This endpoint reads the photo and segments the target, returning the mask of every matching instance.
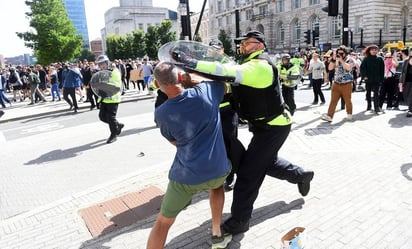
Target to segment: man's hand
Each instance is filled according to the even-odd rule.
[[[171,55],[173,59],[177,62],[181,62],[181,63],[185,64],[190,61],[190,57],[185,54],[184,52],[177,50],[174,51],[173,50]]]

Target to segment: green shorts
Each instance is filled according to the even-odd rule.
[[[193,195],[201,191],[218,188],[223,185],[226,178],[230,172],[229,172],[223,176],[198,185],[192,185],[182,184],[177,182],[173,180],[170,180],[165,194],[161,206],[160,213],[164,216],[168,218],[175,218],[180,212],[182,210],[190,204],[192,199]]]

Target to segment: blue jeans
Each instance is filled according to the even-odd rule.
[[[55,94],[56,94],[58,99],[60,100],[61,99],[60,94],[59,85],[58,83],[54,83],[51,88],[52,100],[56,99],[55,98]]]
[[[11,106],[11,101],[5,96],[4,91],[5,90],[0,90],[0,103],[4,109],[6,107],[5,104],[5,102],[9,103]]]

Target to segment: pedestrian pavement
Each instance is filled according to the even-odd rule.
[[[364,105],[354,106],[353,121],[345,121],[345,111],[338,110],[332,123],[321,121],[319,116],[326,111],[327,105],[314,105],[298,102],[291,134],[278,154],[304,168],[315,170],[310,193],[305,198],[299,195],[296,185],[269,177],[265,179],[255,204],[249,231],[235,236],[228,248],[281,248],[280,238],[291,229],[298,226],[306,228],[307,239],[305,248],[336,249],[407,249],[412,248],[412,151],[410,147],[412,139],[412,119],[405,118],[405,111],[390,110],[380,116],[363,110]],[[146,144],[145,151],[148,167],[89,188],[48,204],[0,221],[0,248],[58,248],[117,249],[144,248],[151,228],[155,219],[154,215],[121,229],[97,238],[92,237],[80,215],[78,210],[151,186],[157,187],[165,191],[167,186],[167,173],[173,158],[174,148],[167,143],[159,142],[164,140],[156,129],[145,129],[153,126],[152,115],[143,114],[132,117],[125,122],[128,129],[139,129],[139,142],[133,137],[122,137],[109,149],[99,152],[119,155],[123,151],[121,162],[137,161],[136,155],[128,152],[128,147]],[[211,248],[210,234],[211,218],[207,192],[201,192],[194,197],[191,205],[178,216],[169,233],[166,248]],[[223,219],[229,218],[232,192],[226,192]],[[239,127],[239,138],[246,145],[252,136],[245,127]],[[32,114],[32,109],[21,107],[20,118]],[[37,109],[54,111],[56,107],[49,102],[44,109],[40,103]],[[83,128],[78,130],[83,140],[76,142],[87,143],[88,138]],[[17,144],[9,143],[5,149],[12,150]],[[73,134],[69,130],[66,136]],[[97,151],[93,157],[99,157]],[[137,119],[140,123],[134,124]]]

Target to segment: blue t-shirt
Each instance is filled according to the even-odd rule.
[[[224,91],[224,87],[223,83],[203,82],[192,88],[187,89],[180,95],[174,98],[167,100],[155,110],[155,120],[159,127],[162,135],[170,141],[176,141],[177,151],[171,168],[169,172],[169,178],[183,184],[195,185],[203,183],[222,176],[230,171],[230,166],[227,157],[223,138],[219,110],[219,105],[223,97]]]

